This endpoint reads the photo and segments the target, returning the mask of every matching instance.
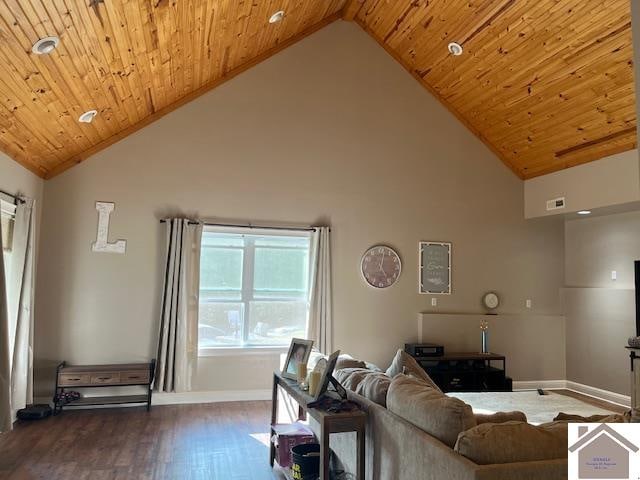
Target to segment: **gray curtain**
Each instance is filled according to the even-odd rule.
[[[0,433],[11,430],[12,426],[11,390],[10,375],[11,368],[10,364],[9,341],[9,328],[4,261],[2,253],[2,248],[0,248]],[[2,237],[2,227],[0,222],[0,240]]]
[[[310,270],[311,276],[310,303],[307,338],[314,340],[314,344],[321,353],[330,354],[333,350],[333,328],[332,305],[331,258],[330,227],[316,227],[311,243],[311,266]]]
[[[9,269],[8,288],[9,322],[12,339],[11,397],[12,409],[14,413],[18,410],[33,402],[33,344],[34,322],[33,308],[34,302],[35,258],[34,240],[35,232],[35,200],[25,198],[23,202],[17,204],[13,236],[13,245],[11,257],[11,268]]]
[[[198,308],[199,300],[199,272],[202,225],[193,223],[186,219],[176,218],[165,221],[166,233],[166,256],[163,285],[155,383],[155,390],[165,392],[182,392],[191,390],[191,381],[195,371],[197,356]]]
[[[25,198],[17,205],[11,245],[10,265],[4,265],[4,258],[0,258],[2,265],[0,271],[0,431],[10,430],[17,411],[29,404],[33,403],[33,317],[35,252],[34,248],[35,228],[34,200]]]

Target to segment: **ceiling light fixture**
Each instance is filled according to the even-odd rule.
[[[578,215],[587,215],[591,214],[591,211],[587,210],[582,210],[577,212]]]
[[[32,47],[32,53],[39,55],[46,55],[51,53],[58,46],[59,42],[59,38],[55,36],[50,36],[39,39]]]
[[[269,19],[269,23],[272,24],[277,23],[283,20],[285,13],[283,10],[282,10],[275,12]]]
[[[84,123],[91,123],[97,114],[98,112],[95,110],[89,110],[91,111],[84,112],[78,119],[79,122]]]
[[[448,44],[448,50],[452,55],[456,56],[460,56],[463,52],[463,48],[461,44],[454,42],[452,42]]]

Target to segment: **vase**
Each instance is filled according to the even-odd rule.
[[[488,330],[484,329],[482,330],[481,331],[481,353],[485,354],[489,353],[488,342]]]

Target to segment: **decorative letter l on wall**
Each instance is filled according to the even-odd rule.
[[[98,252],[115,253],[124,254],[126,249],[126,240],[119,240],[114,243],[108,243],[108,236],[110,216],[115,207],[115,204],[110,202],[96,202],[96,208],[99,214],[98,220],[97,239],[92,245],[92,252]]]

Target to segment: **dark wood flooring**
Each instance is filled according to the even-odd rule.
[[[52,480],[143,480],[151,479],[186,480],[206,479],[223,480],[271,480],[275,478],[268,464],[268,438],[270,415],[270,402],[228,402],[230,403],[156,406],[148,413],[142,407],[67,411],[59,416],[36,422],[18,422],[12,432],[0,436],[0,479],[23,480],[41,479]],[[623,407],[565,390],[554,392],[572,396],[588,403],[617,412],[625,411]]]
[[[58,416],[35,422],[18,422],[13,431],[0,436],[0,479],[93,480],[197,479],[234,480],[273,480],[274,476],[268,462],[269,455],[268,442],[270,415],[270,402],[232,402],[228,403],[164,406],[154,406],[148,414],[142,407],[67,411]]]

